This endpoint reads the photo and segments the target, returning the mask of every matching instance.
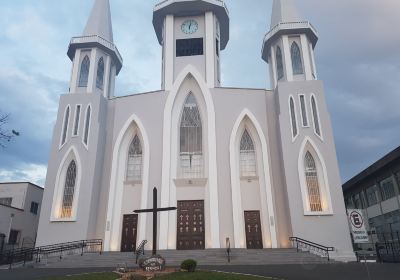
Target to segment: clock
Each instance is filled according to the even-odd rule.
[[[186,21],[182,23],[181,28],[182,32],[186,34],[191,34],[195,33],[198,29],[198,24],[195,20],[191,19],[190,20],[186,20]]]

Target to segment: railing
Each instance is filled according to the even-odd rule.
[[[389,242],[377,243],[375,244],[376,250],[376,258],[377,262],[384,263],[382,262],[395,263],[399,263],[400,261],[400,242],[391,241]]]
[[[266,33],[264,42],[265,41],[266,41],[274,36],[278,31],[282,30],[298,28],[302,29],[307,28],[311,29],[315,34],[318,34],[316,30],[312,24],[310,22],[306,21],[299,21],[297,22],[283,22],[279,23],[270,29],[270,31]]]
[[[230,239],[228,236],[226,239],[226,247],[227,255],[228,263],[230,263],[231,259],[230,255],[231,251],[231,248]]]
[[[138,262],[138,260],[141,255],[144,255],[145,252],[144,248],[147,243],[147,240],[143,240],[139,245],[136,250],[135,252],[136,258],[136,265]]]
[[[5,264],[9,265],[11,270],[12,264],[19,263],[23,263],[24,266],[27,261],[33,261],[34,257],[36,257],[35,261],[40,263],[43,257],[47,258],[50,256],[56,256],[62,259],[63,255],[68,254],[78,253],[82,255],[85,253],[102,253],[103,247],[103,241],[100,239],[94,239],[92,240],[84,240],[57,244],[33,248],[23,248],[6,251],[0,255],[0,266]]]
[[[318,255],[322,257],[327,257],[328,261],[330,260],[329,252],[335,251],[334,247],[328,247],[309,241],[296,237],[290,237],[289,239],[292,243],[293,247],[297,249],[297,252],[302,251],[307,251],[313,254]]]

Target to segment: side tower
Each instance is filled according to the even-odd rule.
[[[299,237],[322,245],[335,247],[335,254],[337,259],[350,260],[354,258],[347,221],[333,135],[330,118],[327,108],[324,94],[323,83],[317,80],[316,69],[314,59],[314,51],[318,38],[317,32],[309,22],[300,18],[292,1],[288,0],[274,0],[271,25],[270,31],[266,34],[263,45],[262,58],[269,64],[271,84],[273,88],[279,115],[279,128],[283,165],[283,174],[286,184],[293,236]]]
[[[224,50],[229,40],[229,18],[228,11],[223,1],[217,0],[199,1],[177,0],[168,0],[161,2],[155,6],[153,16],[153,23],[159,43],[162,47],[162,89],[167,91],[171,90],[176,79],[180,72],[189,64],[193,65],[201,73],[209,88],[219,87],[221,82],[220,65],[220,51]]]
[[[103,157],[106,133],[107,107],[108,98],[113,96],[115,76],[119,73],[122,66],[122,59],[113,41],[109,0],[96,0],[93,9],[82,36],[72,38],[68,51],[68,55],[72,61],[72,73],[70,82],[69,93],[60,96],[58,116],[54,129],[51,151],[49,161],[37,240],[37,246],[99,237],[95,231],[100,183],[103,165]]]

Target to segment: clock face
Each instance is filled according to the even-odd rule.
[[[182,32],[186,34],[191,34],[195,33],[198,29],[198,24],[195,20],[191,19],[192,20],[187,20],[184,22],[183,23],[181,27]]]

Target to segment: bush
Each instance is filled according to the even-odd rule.
[[[130,280],[146,280],[148,279],[144,276],[133,274],[131,274],[125,279]]]
[[[188,260],[184,260],[181,264],[181,269],[185,270],[189,272],[195,272],[197,266],[197,262],[196,261],[191,259],[186,259]]]

